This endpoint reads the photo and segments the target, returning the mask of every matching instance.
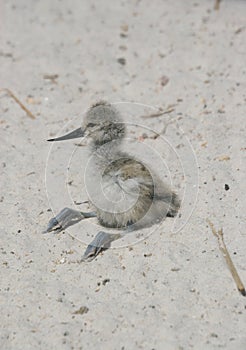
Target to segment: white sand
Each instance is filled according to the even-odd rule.
[[[218,11],[213,9],[215,1],[118,1],[19,1],[9,0],[0,3],[0,87],[10,88],[37,117],[34,121],[9,97],[0,92],[1,152],[1,342],[0,349],[191,349],[246,349],[246,299],[239,294],[206,220],[210,218],[218,228],[223,227],[227,245],[242,280],[246,283],[245,253],[246,249],[245,210],[245,146],[246,29],[245,24],[246,2],[242,0],[223,0]],[[178,225],[183,221],[184,227],[174,234],[172,219],[168,219],[159,227],[154,228],[149,238],[137,244],[131,238],[126,248],[119,248],[122,242],[116,241],[114,247],[89,264],[77,264],[86,246],[79,239],[88,243],[97,232],[99,226],[85,222],[73,227],[67,233],[41,235],[52,214],[50,207],[55,213],[72,202],[86,200],[86,193],[80,193],[81,165],[74,160],[85,157],[85,148],[78,147],[72,160],[71,172],[72,184],[66,188],[65,183],[71,178],[67,171],[67,162],[76,142],[56,145],[48,159],[50,145],[45,140],[52,135],[59,133],[68,121],[67,131],[79,126],[84,110],[102,96],[112,102],[130,101],[168,108],[172,104],[175,111],[157,118],[141,119],[139,115],[141,108],[130,105],[121,106],[125,113],[129,108],[128,122],[142,123],[146,127],[160,131],[168,120],[173,119],[165,136],[173,148],[173,154],[162,139],[145,139],[141,145],[152,147],[167,163],[172,175],[173,185],[182,196],[186,190]],[[54,82],[43,77],[48,74],[59,74]],[[89,309],[86,314],[73,314],[83,306]],[[134,137],[140,136],[143,132],[135,128]],[[157,161],[156,172],[162,170]],[[175,151],[181,163],[175,159]]]

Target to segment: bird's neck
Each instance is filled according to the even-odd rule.
[[[114,140],[110,142],[102,143],[101,144],[93,142],[91,145],[90,150],[91,156],[95,157],[95,161],[98,163],[104,162],[103,163],[112,161],[118,158],[116,157],[119,157],[120,149],[120,147],[122,142],[121,138],[120,140],[118,139],[119,140]]]

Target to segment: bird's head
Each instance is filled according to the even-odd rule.
[[[120,140],[124,137],[125,133],[125,126],[118,111],[110,104],[103,101],[101,101],[91,106],[91,107],[87,112],[84,119],[83,123],[81,127],[63,136],[56,138],[50,139],[47,141],[59,141],[82,137],[88,136],[88,137],[92,138],[94,146],[99,146],[111,141]]]

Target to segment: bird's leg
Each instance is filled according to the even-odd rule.
[[[112,242],[124,236],[122,235],[124,234],[111,234],[103,231],[99,231],[93,240],[88,246],[83,256],[82,257],[81,262],[87,262],[91,261],[101,252],[110,248]]]
[[[52,232],[50,231],[55,231],[56,233],[60,232],[68,227],[73,225],[84,219],[94,217],[96,217],[96,213],[94,212],[85,213],[80,211],[74,210],[69,208],[65,208],[61,210],[59,214],[58,214],[49,221],[47,228],[44,232],[45,233]]]

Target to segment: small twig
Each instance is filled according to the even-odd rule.
[[[155,132],[155,135],[154,135],[148,138],[153,139],[154,139],[154,140],[158,138],[159,137],[161,136],[159,135],[165,135],[166,132],[169,125],[173,123],[175,120],[172,119],[167,122],[166,123],[164,127],[161,131],[157,133],[158,132]]]
[[[221,229],[217,232],[213,224],[210,220],[206,219],[209,224],[213,233],[217,238],[219,245],[219,247],[226,261],[228,267],[236,284],[239,291],[243,296],[246,296],[246,291],[242,281],[241,280],[238,273],[232,260],[225,244],[223,234],[223,230]]]
[[[172,108],[170,108],[165,111],[159,110],[161,111],[151,114],[147,115],[143,115],[142,118],[146,119],[149,118],[153,118],[161,116],[165,114],[167,114],[172,112],[176,109]]]
[[[219,10],[220,8],[220,6],[221,0],[215,0],[214,10]]]
[[[35,119],[35,117],[23,104],[9,89],[5,88],[0,88],[0,92],[4,92],[8,94],[10,97],[14,99],[17,104],[19,104],[19,105],[26,113],[31,119]]]
[[[83,147],[87,145],[83,143],[82,143],[75,143],[73,144],[79,147]]]
[[[56,79],[60,76],[57,74],[44,74],[43,77],[44,79],[52,81],[50,82],[56,84],[57,84],[57,83]]]

